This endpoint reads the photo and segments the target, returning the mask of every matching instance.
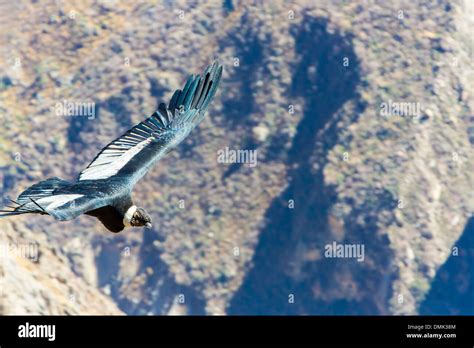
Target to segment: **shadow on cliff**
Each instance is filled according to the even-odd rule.
[[[450,256],[444,264],[438,271],[436,276],[432,283],[431,288],[429,292],[420,306],[419,313],[422,315],[474,315],[474,281],[473,277],[474,259],[474,218],[470,218],[460,239],[455,243],[454,247],[457,247],[457,254]]]
[[[227,83],[231,88],[222,95],[223,102],[223,106],[226,116],[224,120],[228,128],[233,129],[240,127],[246,128],[251,127],[252,120],[248,118],[255,112],[259,105],[255,103],[254,92],[257,89],[255,85],[258,81],[258,73],[266,73],[265,54],[266,42],[259,38],[257,33],[250,18],[250,14],[246,11],[241,18],[239,30],[234,31],[219,42],[219,46],[223,50],[229,45],[235,52],[235,57],[233,63],[237,65],[228,69],[227,73]]]
[[[368,287],[366,296],[370,298],[346,299],[346,292],[357,293],[357,285],[349,284],[358,280],[362,285],[372,282],[376,288],[387,282],[381,274],[372,275],[364,266],[354,265],[354,260],[330,260],[310,257],[311,251],[335,240],[335,233],[328,214],[335,199],[334,189],[325,186],[322,169],[327,162],[327,153],[337,142],[336,124],[340,116],[337,112],[347,101],[354,101],[356,114],[362,111],[364,107],[359,101],[356,89],[360,81],[358,60],[352,47],[351,38],[328,30],[326,20],[307,16],[300,26],[293,27],[292,34],[295,40],[295,52],[300,59],[294,67],[293,83],[288,93],[288,100],[300,98],[304,101],[304,115],[298,126],[287,160],[289,187],[272,202],[265,215],[266,226],[262,229],[253,260],[253,267],[247,275],[241,287],[232,300],[228,309],[228,314],[258,314],[281,315],[304,314],[360,314],[381,312],[374,300],[370,299],[372,288]],[[354,226],[341,242],[350,243],[355,240],[366,244],[378,253],[388,252],[388,240],[374,237],[377,221],[367,221],[363,227]],[[392,197],[383,191],[377,193],[379,202],[388,202],[384,209],[392,209]],[[358,279],[352,279],[351,270],[358,266]],[[348,58],[349,66],[343,66],[344,58]],[[294,201],[294,209],[289,208],[290,199]],[[335,273],[341,270],[341,278]],[[341,285],[339,281],[349,283]]]
[[[244,12],[240,19],[239,28],[233,31],[219,41],[219,47],[223,50],[230,46],[234,53],[234,66],[230,66],[226,74],[226,83],[229,87],[222,95],[223,114],[225,117],[222,121],[221,126],[233,132],[240,132],[242,136],[239,144],[232,144],[238,148],[252,150],[258,149],[258,145],[255,141],[252,134],[247,131],[258,124],[257,120],[252,119],[251,115],[259,112],[259,103],[256,102],[254,92],[259,89],[258,84],[262,77],[269,74],[267,60],[269,48],[271,47],[271,41],[269,37],[260,37],[256,28],[256,24],[252,19],[250,12]],[[222,176],[222,181],[224,181],[234,174],[242,167],[242,163],[237,162],[230,165]],[[232,10],[232,4],[224,4],[226,11]]]
[[[166,264],[161,260],[160,253],[152,243],[158,238],[156,232],[149,230],[143,230],[143,242],[129,241],[123,236],[117,236],[112,240],[106,240],[99,238],[94,242],[94,247],[100,249],[96,259],[98,274],[98,288],[108,288],[111,296],[122,311],[129,315],[166,315],[179,295],[184,295],[184,304],[189,315],[205,315],[205,301],[200,298],[194,289],[176,283]],[[121,274],[128,273],[121,271],[121,267],[127,267],[120,264],[122,259],[127,259],[127,252],[132,253],[138,252],[139,267],[136,274],[129,279],[123,279]]]

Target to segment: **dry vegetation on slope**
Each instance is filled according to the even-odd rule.
[[[450,255],[472,211],[473,74],[472,7],[468,1],[401,1],[383,4],[375,1],[272,2],[226,1],[167,2],[85,1],[25,1],[6,5],[1,23],[0,116],[4,129],[0,135],[0,174],[4,195],[12,197],[33,182],[55,175],[72,180],[103,145],[148,115],[180,85],[189,73],[197,72],[215,58],[226,65],[221,88],[207,118],[176,151],[168,155],[136,187],[134,200],[153,215],[154,230],[135,229],[113,236],[89,216],[60,224],[47,217],[23,217],[14,222],[2,220],[1,237],[16,243],[20,237],[40,244],[44,259],[68,273],[66,285],[58,291],[48,290],[56,275],[41,265],[22,260],[8,260],[3,271],[17,274],[19,281],[4,281],[4,293],[15,293],[23,273],[29,274],[24,280],[24,305],[9,308],[12,298],[4,299],[6,313],[115,313],[115,303],[125,314],[198,313],[341,314],[416,313],[440,267]],[[324,259],[324,245],[334,241],[366,244],[366,261]],[[217,164],[217,151],[226,147],[258,150],[258,166]],[[64,100],[95,103],[95,118],[55,116],[54,105]],[[380,116],[380,104],[389,100],[421,103],[420,117]],[[73,311],[63,298],[86,298],[90,308]],[[294,294],[298,301],[288,304],[288,294]],[[289,200],[294,200],[295,209],[288,209]]]

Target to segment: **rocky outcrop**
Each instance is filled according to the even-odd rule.
[[[0,239],[0,313],[20,315],[32,314],[67,315],[118,315],[123,313],[112,299],[87,281],[87,274],[95,274],[95,262],[88,263],[89,269],[77,274],[71,269],[71,265],[65,257],[61,247],[51,244],[44,233],[30,231],[21,224],[14,223],[2,225],[2,235]],[[85,260],[90,254],[90,249],[81,250],[80,245],[76,245],[76,250]]]

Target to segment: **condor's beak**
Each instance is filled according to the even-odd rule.
[[[146,228],[152,228],[152,224],[149,222],[148,221],[145,225]]]

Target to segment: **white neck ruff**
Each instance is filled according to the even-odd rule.
[[[132,226],[130,223],[131,220],[137,209],[137,206],[133,205],[127,210],[127,211],[124,216],[123,221],[124,226],[126,227],[130,227]]]

